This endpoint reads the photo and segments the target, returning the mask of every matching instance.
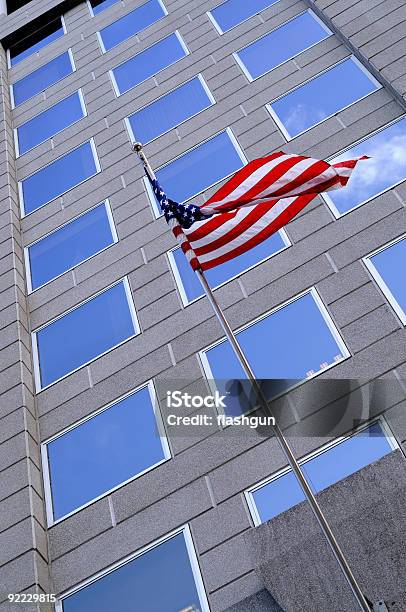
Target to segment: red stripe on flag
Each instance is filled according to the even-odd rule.
[[[237,210],[219,215],[216,215],[210,218],[198,225],[198,221],[193,227],[197,227],[187,234],[189,240],[194,241],[202,239],[210,233],[229,221],[231,219],[237,214]]]
[[[366,155],[357,159],[342,161],[332,165],[320,160],[277,152],[270,156],[253,161],[235,174],[202,208],[208,212],[218,213],[184,231],[175,220],[169,221],[170,227],[193,269],[209,269],[226,262],[248,251],[268,238],[284,226],[320,193],[346,184],[359,159],[369,159]],[[236,189],[242,195],[231,202],[224,202]],[[279,201],[281,205],[275,212],[276,218],[272,219],[274,215],[268,214]],[[247,205],[252,205],[241,215],[237,217],[238,209]],[[270,169],[265,164],[274,161],[274,167]],[[199,263],[199,257],[203,257],[206,261]],[[194,249],[193,244],[201,243]],[[262,178],[258,178],[262,173],[266,173]],[[300,167],[294,168],[304,160]],[[257,171],[256,176],[251,175]]]
[[[355,167],[358,162],[358,161],[363,160],[371,159],[370,156],[363,155],[356,159],[344,160],[331,165],[333,166],[331,167],[337,168],[344,167],[349,168],[351,169]]]
[[[220,203],[217,209],[222,212],[227,211],[230,207],[234,207],[237,203],[240,206],[247,204],[255,200],[256,196],[264,191],[268,188],[302,160],[307,159],[302,156],[295,156],[284,160],[272,169],[250,189],[243,195],[234,200],[222,204]],[[272,193],[272,197],[274,197],[274,193]],[[287,185],[290,186],[290,181]]]
[[[290,182],[274,192],[273,193],[273,197],[281,197],[287,193],[292,192],[297,188],[320,175],[331,167],[325,162],[320,160],[310,166]],[[315,190],[317,186],[313,186],[311,189]],[[318,184],[317,189],[318,191]]]
[[[286,155],[282,152],[277,152],[265,158],[260,158],[252,161],[247,164],[241,169],[218,190],[206,203],[200,207],[203,208],[211,204],[221,200],[228,196],[231,193],[248,178],[251,174],[264,165],[277,158]]]
[[[218,257],[206,262],[201,263],[202,270],[207,270],[226,262],[244,253],[258,245],[284,226],[302,210],[315,196],[309,194],[304,196],[298,196],[294,202],[287,209],[265,228],[253,237],[241,245]]]
[[[225,245],[233,240],[252,226],[268,212],[273,206],[269,206],[268,204],[260,204],[252,208],[249,214],[236,225],[219,238],[201,247],[196,247],[195,251],[197,256],[209,253]]]
[[[180,225],[176,222],[172,227],[172,231],[175,237],[178,241],[182,250],[189,262],[191,266],[194,271],[201,269],[201,265],[194,252],[193,248],[190,243],[186,237]],[[181,239],[183,234],[184,240]]]

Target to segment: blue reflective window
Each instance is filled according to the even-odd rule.
[[[231,279],[245,270],[285,248],[287,245],[281,232],[277,232],[264,241],[260,244],[249,251],[233,259],[210,270],[205,273],[211,287],[214,288]],[[186,304],[204,295],[202,286],[196,274],[192,269],[182,250],[178,247],[172,253],[172,257],[175,268],[175,273],[181,284],[180,288],[184,303]]]
[[[47,444],[48,463],[52,494],[53,520],[57,520],[132,478],[146,471],[168,457],[167,448],[160,436],[155,415],[154,406],[149,387],[146,386],[71,429]]]
[[[122,281],[87,301],[35,332],[38,356],[39,373],[38,386],[44,387],[56,381],[138,333],[138,328],[135,314],[127,283]]]
[[[369,267],[374,277],[394,308],[404,325],[406,325],[406,287],[404,270],[406,269],[406,237],[403,238],[391,244],[369,258]]]
[[[90,0],[89,2],[93,15],[96,15],[113,5],[119,2],[119,0]]]
[[[65,52],[49,62],[16,82],[12,86],[14,105],[16,106],[29,99],[72,73],[74,70],[73,64],[69,52]]]
[[[148,142],[156,138],[205,109],[214,104],[214,100],[205,83],[202,77],[199,75],[151,103],[135,113],[128,118],[132,140],[144,143]]]
[[[333,160],[335,162],[367,154],[371,159],[362,161],[355,169],[348,184],[344,189],[330,192],[324,196],[327,201],[335,210],[337,216],[347,212],[398,183],[406,179],[406,158],[404,153],[406,149],[406,117],[364,140]]]
[[[26,37],[14,45],[9,48],[10,61],[10,65],[14,66],[28,57],[39,51],[41,49],[64,35],[64,30],[61,17],[58,17],[42,27],[34,28],[30,35]]]
[[[120,19],[114,22],[100,31],[100,35],[105,51],[108,51],[125,40],[151,25],[167,14],[166,10],[161,0],[149,0],[140,6]]]
[[[62,600],[63,612],[110,612],[115,609],[119,612],[187,612],[198,611],[207,612],[208,608],[203,601],[196,584],[196,577],[191,562],[191,542],[187,544],[184,532],[180,532],[161,543],[155,545],[118,568],[106,574]]]
[[[141,52],[112,70],[112,72],[116,86],[117,94],[120,95],[144,81],[165,68],[171,65],[188,54],[187,48],[179,34],[175,32],[162,40]]]
[[[66,128],[72,125],[84,117],[86,113],[81,93],[79,91],[64,99],[20,126],[16,130],[19,155],[22,155],[34,147]]]
[[[348,352],[322,306],[318,304],[312,292],[308,292],[237,333],[237,337],[254,370],[258,379],[269,380],[269,386],[266,390],[268,396],[272,397],[286,390],[296,383],[323,370],[347,356]],[[237,387],[234,381],[244,380],[246,377],[228,341],[225,340],[203,352],[203,358],[207,360],[210,371],[206,373],[214,379],[217,388],[223,393],[229,391],[226,413],[231,415],[244,413],[250,408],[248,398],[233,392]]]
[[[98,161],[93,150],[92,143],[89,141],[81,145],[25,179],[20,184],[22,201],[24,209],[24,213],[28,214],[92,176],[99,171]]]
[[[116,242],[116,236],[107,202],[103,203],[51,233],[27,248],[31,286],[32,291],[69,270]]]
[[[354,58],[350,57],[275,101],[269,104],[269,108],[275,115],[287,137],[292,138],[305,131],[376,90],[381,86],[366,72]]]
[[[223,33],[227,31],[268,7],[276,3],[279,0],[228,0],[212,10],[211,14],[215,21],[220,32]]]
[[[159,182],[170,198],[178,202],[184,202],[241,168],[245,162],[243,155],[238,146],[231,135],[231,131],[226,130],[220,133],[162,167],[156,173]],[[151,200],[156,206],[158,212],[158,205],[146,182],[149,191]]]
[[[244,67],[250,79],[255,79],[263,75],[284,62],[331,35],[330,31],[318,20],[312,11],[307,11],[289,21],[236,53],[237,57]]]
[[[312,486],[313,492],[317,493],[362,469],[390,453],[393,449],[379,422],[376,422],[349,438],[325,450],[317,456],[302,463],[304,472]],[[265,522],[301,502],[305,499],[301,488],[296,478],[290,470],[282,475],[262,486],[251,493],[257,514],[260,522]]]

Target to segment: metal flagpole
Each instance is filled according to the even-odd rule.
[[[274,419],[275,424],[272,427],[290,466],[296,476],[327,541],[354,595],[361,610],[365,612],[371,612],[371,609],[333,533],[311,488],[282,431]],[[203,271],[198,268],[197,274],[219,322],[239,361],[247,377],[250,381],[264,409],[269,417],[274,418],[270,405],[233,331],[216,299]],[[142,149],[141,143],[134,143],[133,148],[141,160],[149,177],[153,180],[157,179]]]

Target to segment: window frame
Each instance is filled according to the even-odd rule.
[[[114,563],[107,568],[102,570],[65,592],[58,596],[58,600],[55,604],[55,612],[63,612],[63,600],[85,587],[93,583],[123,566],[162,544],[183,532],[186,547],[190,562],[191,569],[194,579],[197,593],[200,599],[201,612],[210,612],[207,595],[197,552],[192,536],[190,525],[186,523],[141,548],[120,560]]]
[[[204,291],[200,296],[195,298],[192,300],[188,300],[184,287],[173,253],[181,247],[175,245],[173,248],[166,252],[166,254],[171,272],[175,281],[176,287],[180,296],[183,308],[185,308],[190,305],[205,297]],[[238,278],[242,275],[268,260],[292,246],[292,243],[284,227],[277,231],[281,236],[284,246],[273,253],[244,269],[240,272],[212,288],[214,291],[222,287],[228,283]]]
[[[149,103],[144,105],[129,115],[124,118],[124,124],[128,134],[132,146],[137,140],[133,132],[132,127],[130,122],[130,118],[139,112],[155,103],[193,80],[198,79],[202,87],[209,99],[210,105],[200,110],[151,139],[142,143],[144,145],[151,143],[190,120],[212,107],[217,103],[204,78],[202,74],[198,73],[184,82],[171,89],[153,100]]]
[[[27,294],[29,295],[46,286],[70,271],[74,270],[87,261],[99,254],[110,248],[119,241],[109,198],[107,198],[72,218],[61,225],[43,235],[38,239],[30,243],[24,247],[24,259],[26,275],[27,289]],[[34,289],[32,287],[32,279],[29,252],[29,248],[51,235],[90,212],[103,204],[104,204],[110,228],[112,234],[113,242],[107,246],[61,273]]]
[[[191,54],[179,31],[175,29],[175,31],[156,42],[150,45],[146,48],[108,70],[108,72],[112,85],[115,95],[118,99],[121,96],[126,94],[155,76],[189,55]],[[179,43],[185,52],[184,56],[172,62],[152,75],[144,79],[124,92],[120,93],[119,89],[118,84],[114,75],[114,70],[119,67],[151,48],[155,45],[173,35],[175,35]]]
[[[320,194],[330,210],[335,220],[337,220],[376,198],[385,193],[395,188],[402,183],[406,181],[406,175],[405,178],[398,181],[384,189],[374,195],[367,198],[341,214],[336,207],[328,192],[324,192]],[[340,150],[335,154],[327,158],[327,161],[331,161],[358,145],[395,124],[403,120],[406,122],[406,113],[384,125],[370,132],[365,136],[357,140],[350,145]]]
[[[276,69],[307,51],[331,37],[333,33],[315,13],[311,8],[304,10],[299,13],[278,26],[273,28],[258,38],[242,47],[236,51],[232,53],[234,59],[249,82],[251,83],[265,76]],[[314,19],[326,32],[326,36],[318,41],[306,47],[299,52],[289,57],[257,77],[252,76],[240,57],[237,55],[243,50],[282,28],[299,17],[306,13],[309,13]]]
[[[311,287],[299,293],[234,330],[236,335],[275,313],[283,308],[309,294],[311,294],[323,320],[327,326],[335,341],[342,355],[342,358],[322,369],[304,378],[275,396],[271,399],[276,399],[297,388],[307,382],[326,372],[332,368],[350,358],[352,355],[326,307],[320,296],[318,291],[315,286]],[[214,394],[218,390],[216,386],[215,381],[207,355],[208,351],[222,343],[227,342],[227,338],[222,335],[222,337],[198,352],[197,354],[202,373],[208,384],[211,392]],[[222,415],[226,415],[225,411],[220,407],[217,414]],[[249,412],[254,412],[254,408]]]
[[[41,457],[44,486],[47,526],[50,527],[62,521],[103,498],[154,469],[173,458],[163,417],[160,408],[154,383],[151,379],[99,408],[45,440],[41,444]],[[99,495],[77,508],[57,519],[54,518],[50,467],[48,453],[48,445],[70,431],[75,429],[100,414],[106,411],[110,408],[147,387],[149,393],[158,431],[161,440],[164,458],[152,465]]]
[[[82,88],[78,88],[77,90],[53,104],[49,107],[41,111],[20,125],[13,128],[14,142],[15,146],[16,158],[18,158],[32,151],[37,147],[46,142],[50,140],[65,130],[72,126],[76,124],[80,121],[88,116],[88,115],[84,98]],[[78,94],[79,100],[83,115],[72,123],[59,130],[52,135],[43,140],[42,140],[32,147],[31,147],[21,154],[19,149],[18,130],[27,123],[34,119],[40,115],[50,110],[61,102],[74,95],[76,93]]]
[[[366,68],[358,59],[355,55],[349,54],[348,56],[337,62],[308,79],[266,103],[265,107],[286,141],[289,142],[320,125],[329,119],[336,116],[348,108],[365,99],[369,96],[383,88],[383,86]],[[321,76],[351,58],[353,61],[371,81],[377,87],[374,90],[360,97],[309,127],[293,136],[290,135],[283,123],[271,105],[289,94]]]
[[[76,72],[76,67],[72,50],[70,47],[65,51],[64,51],[32,71],[28,73],[13,83],[10,84],[9,87],[11,106],[12,111],[19,106],[23,105],[30,100],[31,100],[36,96],[44,93],[48,88],[52,87],[66,78],[67,78]],[[59,57],[66,53],[68,53],[72,70],[70,74],[64,76],[53,83],[46,88],[39,91],[22,102],[16,106],[14,96],[14,92],[13,88],[15,84],[27,77],[38,69],[42,68]]]
[[[57,316],[31,331],[31,341],[33,365],[33,370],[35,385],[35,393],[38,394],[70,376],[76,372],[134,338],[141,334],[142,332],[130,286],[128,276],[124,276],[113,283],[88,297]],[[129,311],[134,328],[134,333],[124,340],[112,346],[108,349],[65,374],[57,379],[46,385],[42,385],[41,380],[41,373],[37,337],[38,332],[47,327],[56,321],[102,294],[120,283],[123,284],[127,300]]]
[[[264,11],[268,9],[272,6],[279,3],[281,0],[276,0],[276,2],[273,2],[259,11],[244,19],[227,30],[225,31],[222,30],[220,25],[217,22],[211,11],[215,10],[215,9],[224,4],[228,1],[225,0],[219,4],[208,11],[206,11],[206,14],[219,35],[223,35],[231,31],[235,28],[246,22],[250,19],[259,15]]]
[[[406,239],[406,233],[404,233],[384,245],[379,247],[361,259],[362,261],[377,287],[382,293],[385,299],[389,304],[395,313],[400,322],[403,327],[406,326],[406,312],[397,301],[390,288],[371,260],[372,257],[382,252],[398,243]]]
[[[57,39],[64,37],[63,36],[67,34],[66,22],[64,17],[64,13],[58,16],[61,20],[61,26],[63,30],[63,35]],[[6,53],[7,63],[7,65],[8,71],[16,67],[11,65],[11,61],[10,48],[7,48]],[[23,62],[30,57],[35,54],[38,55],[42,49],[56,41],[52,41],[46,45],[39,50],[28,56],[19,62],[17,63],[21,63]]]
[[[85,141],[66,152],[27,176],[25,178],[18,181],[18,191],[20,206],[21,219],[30,215],[41,209],[54,200],[64,195],[95,176],[101,172],[102,170],[93,136],[90,139]],[[38,173],[58,160],[86,144],[86,143],[90,143],[94,162],[96,168],[96,172],[78,183],[74,185],[67,190],[57,194],[52,199],[45,202],[33,210],[27,213],[24,210],[24,200],[22,184],[25,180]]]
[[[156,0],[161,7],[164,14],[155,21],[144,28],[122,40],[111,48],[106,50],[102,39],[100,30],[96,31],[96,36],[98,40],[100,47],[101,51],[103,55],[114,49],[124,42],[133,38],[141,31],[145,30],[166,17],[169,13],[163,1],[164,0]],[[105,25],[100,29],[104,29],[115,23],[126,16],[145,5],[150,0],[146,0],[140,4],[121,16],[117,19]]]
[[[225,131],[227,133],[234,147],[237,154],[241,159],[243,166],[247,164],[248,160],[243,150],[233,132],[231,127],[227,126],[226,128],[222,129],[214,134],[186,150],[162,165],[155,170],[157,172],[166,166],[180,158],[186,155],[191,151],[211,140]],[[147,177],[143,177],[144,187],[151,206],[154,219],[160,219],[163,215],[158,209],[155,197],[153,193],[152,188]],[[205,189],[191,195],[186,202],[197,196],[233,175],[233,174],[239,170],[235,170],[217,181],[207,186]]]
[[[360,425],[354,429],[339,437],[331,440],[318,448],[306,454],[298,460],[300,466],[321,455],[338,445],[355,436],[375,423],[379,422],[390,447],[394,450],[400,449],[399,444],[384,416],[380,416]],[[293,471],[289,466],[285,466],[270,476],[266,477],[256,484],[244,491],[244,496],[254,528],[259,526],[264,523],[260,518],[259,512],[256,505],[253,494],[258,490],[285,475]],[[292,508],[297,505],[296,503]]]

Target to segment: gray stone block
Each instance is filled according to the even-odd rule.
[[[218,503],[241,492],[255,484],[267,475],[271,474],[284,466],[286,461],[283,453],[277,441],[274,437],[262,442],[227,464],[221,465],[210,474],[210,480],[215,498]],[[257,435],[258,444],[261,438]],[[255,461],[250,459],[255,457]]]
[[[366,315],[372,311],[385,305],[385,301],[381,292],[373,282],[364,285],[330,304],[329,309],[336,322],[341,328]]]
[[[225,612],[282,612],[284,611],[265,588],[257,593],[228,608]]]
[[[26,454],[26,434],[27,433],[23,432],[18,434],[12,438],[4,442],[0,446],[0,464],[4,470],[5,469],[24,458],[25,458]]]
[[[257,572],[254,570],[210,594],[210,601],[211,609],[215,612],[223,612],[233,605],[239,604],[241,601],[249,599],[252,596],[256,597],[256,594],[264,588],[263,582]]]
[[[339,271],[335,274],[324,279],[317,284],[317,288],[321,295],[324,302],[328,305],[336,301],[353,291],[370,282],[370,278],[366,269],[358,260],[351,265]]]
[[[52,526],[48,531],[50,555],[51,559],[54,560],[64,555],[73,549],[98,536],[105,531],[112,528],[112,521],[107,497],[104,498],[79,511],[75,514]]]
[[[202,555],[201,556],[201,564],[205,579],[206,586],[209,592],[215,591],[222,586],[235,580],[252,570],[253,566],[248,550],[244,546],[244,534],[242,534],[224,542],[214,549]]]
[[[63,556],[53,563],[53,575],[58,591],[67,589],[82,579],[104,568],[160,537],[191,519],[195,515],[207,510],[211,505],[210,497],[205,482],[201,480],[183,488],[166,499],[160,501],[148,511],[134,515],[134,508],[129,507],[129,512],[117,504],[117,494],[113,495],[113,503],[118,519],[128,517],[120,523],[113,529],[103,533],[99,537],[84,544],[79,548]],[[161,521],[164,512],[167,520]]]
[[[351,352],[355,353],[376,342],[387,335],[397,330],[401,325],[392,309],[388,305],[384,305],[361,317],[341,330],[345,340]]]
[[[392,569],[382,573],[382,564],[376,563],[370,549],[377,545],[376,538],[382,532],[389,556],[397,560],[397,567],[404,562],[399,559],[399,534],[402,530],[397,507],[400,492],[405,486],[403,464],[404,460],[398,450],[318,494],[319,501],[364,591],[372,601],[380,599],[392,600],[399,596],[399,569],[394,571],[394,563],[385,556]],[[307,504],[303,502],[255,530],[246,534],[246,545],[250,550],[253,559],[257,559],[257,567],[266,586],[278,601],[283,602],[284,611],[322,609],[327,601],[330,610],[354,610],[354,602],[352,594],[341,576],[337,565],[323,538]],[[384,473],[391,473],[394,477],[382,478]],[[276,571],[282,564],[285,569],[283,573]],[[306,523],[306,532],[302,530]]]
[[[241,494],[229,499],[196,518],[191,522],[196,547],[199,553],[201,554],[219,545],[224,540],[234,537],[240,533],[250,528],[251,524],[246,506],[245,501]]]

